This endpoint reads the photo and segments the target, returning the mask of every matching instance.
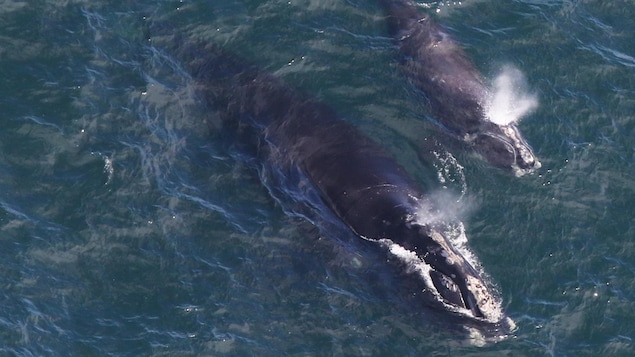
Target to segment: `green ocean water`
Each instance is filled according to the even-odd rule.
[[[635,54],[633,46],[635,3],[628,1],[475,1],[422,3],[422,11],[438,12],[438,19],[463,46],[485,76],[492,80],[508,65],[522,71],[527,83],[518,93],[537,96],[540,106],[518,124],[543,164],[539,172],[519,178],[492,167],[437,132],[418,96],[400,72],[381,9],[374,0],[150,1],[59,1],[0,1],[0,327],[0,356],[630,356],[635,354],[635,230],[632,222],[635,193]],[[393,153],[418,181],[447,202],[464,224],[470,248],[499,291],[507,313],[519,326],[512,338],[479,347],[445,314],[410,303],[394,273],[379,256],[343,237],[340,228],[305,218],[285,198],[285,187],[271,186],[249,144],[217,127],[222,114],[206,106],[177,60],[155,48],[147,38],[151,32],[193,34],[218,44],[324,101]]]

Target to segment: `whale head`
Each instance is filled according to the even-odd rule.
[[[425,252],[418,254],[423,261],[431,267],[428,273],[436,293],[442,298],[444,303],[454,307],[472,317],[490,320],[499,320],[498,313],[493,312],[497,310],[494,305],[497,300],[487,284],[476,270],[438,231],[420,228],[420,235],[425,235],[429,242]]]
[[[533,152],[533,150],[525,140],[515,124],[500,125],[493,123],[488,123],[473,136],[472,143],[474,145],[475,151],[493,165],[499,167],[512,169],[517,176],[521,176],[534,171],[540,168],[541,164]]]
[[[406,265],[408,272],[413,274],[424,283],[425,291],[432,295],[434,304],[440,304],[445,309],[467,318],[494,324],[498,323],[506,319],[500,299],[490,284],[485,281],[474,267],[443,235],[439,230],[425,225],[411,224],[400,241],[386,240],[382,243],[388,246],[390,252]]]

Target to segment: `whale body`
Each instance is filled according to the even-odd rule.
[[[298,168],[309,180],[325,204],[357,236],[372,242],[401,259],[410,274],[425,284],[424,292],[432,296],[436,306],[474,320],[496,324],[507,319],[499,305],[500,301],[491,286],[445,236],[440,226],[423,223],[419,216],[425,196],[420,187],[385,150],[353,126],[342,120],[330,107],[302,93],[279,78],[244,63],[213,44],[205,43],[184,44],[179,42],[167,51],[183,62],[203,97],[213,106],[224,112],[226,117],[253,128],[257,132],[262,151],[279,165],[291,165]],[[415,264],[427,269],[415,269]]]
[[[428,14],[423,14],[411,0],[380,0],[388,18],[390,32],[397,42],[401,56],[401,69],[413,85],[424,94],[427,106],[434,118],[443,129],[473,147],[475,151],[495,166],[512,169],[519,176],[540,168],[541,164],[519,130],[515,122],[503,125],[493,122],[488,115],[488,106],[491,102],[492,95],[478,70],[462,49],[440,25]]]

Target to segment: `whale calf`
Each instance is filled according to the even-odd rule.
[[[259,151],[280,166],[292,165],[300,170],[319,194],[325,205],[356,235],[380,247],[393,257],[398,257],[409,274],[425,284],[424,293],[433,297],[434,305],[471,320],[497,324],[508,320],[500,306],[501,301],[489,283],[484,280],[478,270],[452,245],[439,226],[425,223],[419,216],[426,197],[420,187],[386,151],[356,128],[343,120],[329,107],[276,77],[242,61],[214,44],[198,41],[179,41],[175,44],[163,48],[169,55],[177,58],[191,76],[203,98],[230,118],[254,130],[259,138]]]
[[[488,108],[494,96],[485,84],[479,71],[461,48],[442,27],[437,24],[430,15],[422,13],[411,0],[379,0],[387,15],[390,32],[397,42],[401,56],[401,69],[417,89],[423,92],[432,115],[441,127],[468,144],[478,153],[494,166],[512,169],[518,176],[537,170],[541,165],[513,120],[506,124],[499,124],[489,119]]]

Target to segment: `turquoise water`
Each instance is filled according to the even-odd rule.
[[[518,124],[543,164],[539,172],[519,178],[494,168],[439,135],[396,65],[396,54],[378,4],[371,0],[98,2],[78,1],[1,2],[0,11],[0,124],[0,354],[10,356],[240,356],[252,355],[469,356],[627,356],[635,354],[635,253],[632,202],[635,197],[635,56],[633,45],[635,3],[627,1],[466,1],[427,4],[491,80],[508,64],[522,71],[540,106]],[[339,235],[346,234],[326,221],[313,225],[284,198],[284,190],[270,186],[249,144],[218,127],[222,114],[204,105],[188,75],[147,40],[150,19],[160,19],[160,32],[193,33],[220,44],[323,100],[393,153],[423,185],[447,200],[463,221],[470,247],[500,292],[507,312],[518,325],[514,338],[478,347],[444,315],[412,303],[382,257]]]

